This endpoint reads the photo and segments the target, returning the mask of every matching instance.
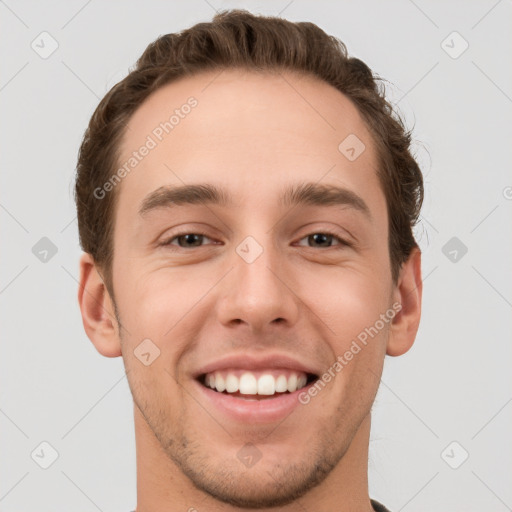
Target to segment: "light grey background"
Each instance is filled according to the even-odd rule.
[[[369,464],[370,494],[394,511],[512,511],[512,472],[511,271],[512,177],[509,158],[512,130],[512,4],[510,0],[429,2],[417,0],[373,1],[243,1],[195,0],[186,2],[73,0],[44,2],[0,0],[1,63],[0,88],[1,169],[0,180],[1,265],[0,282],[1,345],[0,370],[0,511],[130,511],[136,503],[135,453],[132,402],[121,359],[107,359],[98,354],[84,333],[77,303],[78,260],[80,253],[72,191],[78,146],[88,121],[101,96],[129,70],[146,46],[160,35],[186,28],[197,22],[210,20],[217,8],[244,7],[253,12],[281,16],[294,21],[311,21],[345,42],[350,54],[363,59],[375,72],[393,83],[388,92],[414,130],[415,150],[425,175],[426,197],[421,222],[416,231],[423,254],[424,291],[422,320],[415,346],[403,357],[386,359],[382,382],[374,408]],[[57,253],[42,263],[31,250],[45,236],[57,247]],[[50,40],[40,41],[45,30],[58,42],[58,49],[45,60],[31,48],[32,41],[48,49]],[[46,470],[36,464],[50,461],[51,449],[39,444],[45,440],[58,452],[58,459]],[[444,246],[454,236],[468,248],[464,256],[458,247]],[[469,458],[455,470],[447,464],[457,465],[467,451]],[[454,59],[466,40],[469,49]]]

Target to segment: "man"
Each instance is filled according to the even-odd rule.
[[[132,72],[106,95],[93,115],[81,147],[77,169],[76,196],[82,254],[79,300],[86,333],[102,356],[122,356],[133,398],[137,456],[137,512],[267,510],[333,512],[386,511],[384,506],[369,498],[367,477],[371,408],[378,388],[385,355],[400,356],[413,345],[421,316],[421,254],[412,233],[423,199],[422,174],[409,152],[410,135],[392,112],[367,65],[347,56],[345,46],[310,23],[294,23],[237,10],[216,15],[211,23],[201,23],[181,33],[162,36],[148,47]]]

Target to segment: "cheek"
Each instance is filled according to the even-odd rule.
[[[329,268],[318,270],[310,274],[303,274],[301,286],[302,291],[301,298],[304,302],[317,316],[321,321],[327,338],[333,340],[332,346],[339,353],[345,351],[350,342],[366,329],[373,325],[389,307],[388,300],[390,290],[385,287],[383,278],[378,279],[373,272],[355,266],[335,269]]]
[[[128,273],[116,291],[119,298],[118,308],[121,319],[126,329],[123,340],[132,352],[145,339],[151,340],[160,349],[160,356],[156,362],[166,361],[167,369],[174,374],[178,369],[174,367],[173,361],[177,362],[194,336],[192,321],[198,309],[198,302],[212,286],[213,276],[190,276],[188,272],[165,270],[145,274],[139,270]]]
[[[178,299],[181,295],[181,279],[171,280],[162,275],[145,275],[140,268],[131,268],[123,270],[123,279],[120,279],[116,292],[118,299],[118,308],[129,332],[134,331],[140,334],[143,330],[146,337],[161,337],[172,325],[173,317],[178,314],[177,309],[180,303]]]
[[[333,401],[345,410],[352,408],[360,409],[363,413],[374,398],[378,385],[385,353],[389,324],[381,320],[381,314],[385,314],[390,307],[388,298],[389,290],[384,284],[384,280],[378,279],[372,273],[353,268],[345,268],[329,273],[315,273],[315,287],[304,296],[308,298],[307,304],[322,321],[319,325],[332,352],[331,373],[335,375],[337,385],[333,387]]]

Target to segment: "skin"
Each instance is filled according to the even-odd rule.
[[[371,408],[378,388],[385,355],[397,356],[407,352],[414,342],[421,316],[421,252],[416,248],[402,267],[397,284],[392,283],[388,246],[388,222],[385,197],[375,172],[377,159],[371,136],[355,106],[340,92],[319,80],[288,73],[270,75],[231,70],[220,73],[204,73],[169,84],[156,91],[133,115],[121,149],[123,162],[172,111],[194,95],[199,105],[119,184],[114,236],[113,291],[121,329],[115,317],[114,304],[103,283],[100,270],[90,255],[82,255],[79,300],[86,333],[102,356],[123,358],[133,398],[137,455],[137,512],[188,510],[219,512],[240,510],[371,511],[367,477]],[[200,366],[232,353],[284,353],[310,364],[321,372],[327,370],[365,328],[371,326],[397,301],[403,307],[309,404],[299,406],[280,424],[238,424],[227,419],[200,394],[191,376]],[[137,213],[144,196],[164,185],[177,186],[193,183],[212,183],[231,192],[235,206],[191,205],[153,210],[142,217]],[[283,187],[304,181],[342,186],[358,194],[370,208],[371,220],[351,207],[317,206],[281,207],[278,198]],[[207,234],[200,246],[156,246],[179,232],[197,233],[199,228]],[[337,147],[351,133],[363,141],[367,149],[354,161],[349,161]],[[147,337],[160,349],[160,356],[147,367],[134,356],[134,349]],[[246,236],[252,236],[264,250],[250,265],[234,250]],[[242,464],[236,454],[247,443],[254,443],[262,457],[251,469]],[[354,245],[318,244],[307,236],[331,230]]]

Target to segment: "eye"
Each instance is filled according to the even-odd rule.
[[[160,245],[165,246],[177,246],[181,248],[189,248],[200,247],[205,239],[212,240],[203,233],[199,233],[183,232],[175,235],[171,238],[165,241]],[[177,244],[172,242],[177,241]]]
[[[335,234],[330,232],[323,232],[319,232],[313,233],[301,239],[301,240],[306,240],[311,243],[316,244],[320,244],[315,247],[325,248],[329,248],[333,246],[331,242],[335,241],[339,242],[336,245],[343,247],[352,245]]]
[[[203,233],[184,232],[176,234],[159,245],[168,247],[170,246],[187,249],[189,248],[202,247],[204,240],[214,241]],[[307,243],[317,244],[312,246],[323,248],[330,248],[334,246],[345,247],[349,247],[352,245],[334,233],[323,231],[321,232],[312,233],[300,240],[307,240]]]

